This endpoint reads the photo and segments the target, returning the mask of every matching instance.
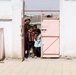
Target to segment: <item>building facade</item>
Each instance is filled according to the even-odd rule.
[[[21,38],[20,34],[21,36],[21,27],[22,23],[23,11],[22,13],[23,9],[23,0],[0,0],[0,28],[3,28],[3,39],[4,37],[3,44],[3,50],[4,52],[2,53],[5,53],[5,57],[8,58],[8,57],[13,58],[22,58],[22,49]],[[75,10],[76,5],[76,1],[74,0],[60,0],[60,55],[64,56],[65,55],[74,55],[72,56],[76,55],[76,8]]]

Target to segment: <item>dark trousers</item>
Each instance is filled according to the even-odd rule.
[[[25,57],[28,58],[29,54],[29,50],[32,48],[34,48],[34,42],[27,42],[26,45],[26,49],[27,53],[25,53]]]
[[[35,56],[40,57],[41,55],[41,47],[35,47],[35,48],[34,52]]]
[[[25,50],[24,54],[27,59],[29,54],[28,48],[28,44],[26,39],[25,42]],[[26,52],[28,53],[25,53]]]

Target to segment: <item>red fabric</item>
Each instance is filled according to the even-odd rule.
[[[34,33],[32,33],[31,36],[32,41],[34,41]]]
[[[34,33],[33,32],[29,32],[28,35],[28,40],[30,41],[34,41]]]

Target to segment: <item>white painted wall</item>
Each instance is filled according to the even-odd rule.
[[[7,19],[10,18],[11,20],[12,16],[12,1],[10,0],[0,0],[0,19],[3,18],[5,19],[6,17]]]
[[[22,48],[21,42],[21,38],[20,33],[21,35],[21,30],[22,18],[21,20],[22,16],[22,13],[21,15],[23,8],[23,0],[12,0],[12,6],[13,4],[12,8],[13,14],[12,13],[13,17],[12,16],[13,21],[12,23],[13,29],[13,36],[12,34],[13,38],[13,56],[14,58],[18,57],[16,58],[21,58],[21,52],[22,54],[21,49],[22,51],[21,46]]]
[[[8,57],[15,58],[21,58],[22,54],[21,56],[22,51],[21,53],[22,50],[21,47],[22,47],[21,42],[21,35],[20,37],[21,32],[21,28],[22,20],[21,21],[22,14],[21,14],[23,7],[23,0],[0,0],[0,19],[12,19],[12,21],[0,21],[0,28],[4,28],[4,45],[5,55],[7,59]]]
[[[76,5],[76,1],[74,0],[69,0],[71,1],[67,0],[69,1],[64,0],[60,0],[60,49],[61,55],[76,55],[76,7],[75,9]]]
[[[12,23],[10,22],[0,22],[0,28],[4,28],[4,49],[5,57],[11,57],[12,59]]]
[[[2,21],[0,20],[0,28],[4,28],[4,45],[5,57],[12,57],[12,21],[7,21],[9,22],[5,21]],[[0,0],[0,19],[8,19],[12,19],[12,2],[10,1],[4,0]]]

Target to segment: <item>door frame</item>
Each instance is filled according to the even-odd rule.
[[[0,53],[1,51],[0,55],[1,53],[0,61],[4,59],[5,57],[4,45],[4,36],[3,38],[4,32],[4,28],[0,28],[1,33],[0,31],[1,39],[2,50],[0,49],[1,50]]]
[[[22,10],[23,18],[22,18],[22,25],[24,27],[23,23],[24,24],[24,14],[25,12],[41,12],[41,24],[43,20],[43,12],[60,12],[60,10],[25,10],[25,1],[23,0],[23,10]],[[24,57],[24,46],[22,46],[22,58]],[[59,39],[59,43],[60,43],[60,39]],[[60,36],[60,33],[59,33],[59,36]],[[22,41],[22,44],[24,45]],[[59,32],[61,32],[59,31]],[[59,26],[60,27],[60,26]],[[24,34],[24,33],[23,33]]]
[[[23,3],[23,9],[21,11],[21,23],[22,21],[21,26],[21,45],[22,47],[21,52],[21,56],[22,62],[24,58],[25,46],[24,40],[25,42],[24,35],[24,17],[25,11],[24,13],[25,9],[25,1],[23,0],[22,5]]]

